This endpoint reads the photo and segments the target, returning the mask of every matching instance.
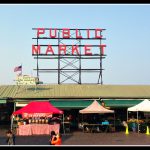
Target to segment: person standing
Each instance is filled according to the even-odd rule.
[[[16,141],[16,137],[15,132],[14,130],[11,130],[12,134],[13,142],[15,146],[16,142],[14,141]]]

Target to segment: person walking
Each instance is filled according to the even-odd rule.
[[[14,145],[13,135],[11,131],[12,130],[8,130],[6,133],[7,138],[6,141],[8,145]]]
[[[54,145],[61,145],[62,143],[61,135],[59,134],[57,134],[57,135],[53,137],[51,142],[53,146]]]
[[[55,131],[51,131],[49,142],[50,145],[54,145],[52,143],[53,136],[54,138],[56,135]]]

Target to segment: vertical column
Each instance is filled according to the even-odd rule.
[[[102,75],[102,57],[103,53],[102,55],[102,50],[100,50],[100,72],[101,80],[100,84],[102,85],[103,84]],[[100,40],[100,46],[102,43],[100,38]],[[100,36],[101,34],[103,32],[100,32]]]
[[[37,53],[37,78],[39,78],[39,73],[38,70],[39,72],[38,60],[38,51]],[[37,38],[37,46],[38,44],[38,36]]]
[[[103,84],[102,77],[102,52],[101,47],[99,53],[100,51],[100,59],[99,57],[100,65],[100,70],[99,74],[98,83],[98,85],[100,81],[101,86]],[[101,44],[101,38],[100,40],[100,46]]]
[[[79,84],[81,84],[81,39],[79,39],[79,52],[80,50],[79,54],[80,52],[79,57]],[[81,37],[81,31],[79,29],[79,34]]]
[[[100,78],[101,78],[101,81],[100,84],[102,85],[103,84],[103,80],[102,80],[102,52],[100,57]],[[100,40],[101,41],[101,40]],[[101,43],[101,42],[100,43]]]
[[[58,84],[60,84],[60,57],[59,50],[60,38],[60,29],[58,32]]]

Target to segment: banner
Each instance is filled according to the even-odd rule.
[[[30,118],[31,116],[31,118],[44,117],[52,117],[52,114],[50,113],[23,113],[22,116],[24,118]]]
[[[26,75],[22,75],[24,76],[17,76],[16,79],[16,84],[19,85],[36,85],[38,82],[39,81],[37,77],[33,77]]]

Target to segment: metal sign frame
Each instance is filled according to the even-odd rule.
[[[37,76],[39,79],[39,74],[40,72],[44,73],[48,72],[53,73],[57,73],[58,79],[58,84],[60,84],[64,83],[69,80],[73,81],[73,82],[78,84],[82,84],[82,74],[85,73],[91,73],[98,72],[99,74],[97,81],[97,84],[103,84],[102,75],[102,71],[104,70],[102,67],[102,61],[106,56],[103,51],[102,47],[99,46],[102,45],[102,40],[104,40],[107,38],[99,38],[87,37],[77,38],[73,35],[77,34],[77,30],[79,35],[77,36],[82,36],[82,32],[84,32],[88,30],[88,32],[94,32],[95,29],[69,29],[72,33],[70,33],[70,37],[68,38],[62,38],[61,35],[63,31],[63,29],[57,29],[58,33],[57,32],[57,37],[53,38],[48,36],[44,37],[39,37],[37,33],[36,37],[31,38],[37,43],[32,45],[37,47],[40,45],[41,48],[48,46],[48,44],[38,44],[43,40],[48,40],[52,41],[53,40],[57,40],[57,44],[50,45],[57,48],[58,50],[56,54],[41,54],[37,52],[37,53],[32,54],[36,60],[36,69],[33,69],[37,71]],[[85,45],[81,43],[86,40],[88,41],[99,41],[99,45],[93,42],[92,47],[98,48],[97,49],[97,54],[91,55],[86,55],[81,52]],[[60,54],[59,51],[59,46],[60,44],[65,45],[65,41],[70,41],[72,40],[77,43],[73,45],[77,45],[80,53],[72,55],[71,52],[71,44],[66,45],[66,54]],[[56,60],[58,64],[57,68],[47,68],[49,69],[39,67],[39,60],[42,59],[51,59]],[[99,62],[99,66],[94,66],[94,68],[83,68],[82,64],[82,60],[91,60],[89,61],[95,60]],[[50,30],[50,28],[33,28],[31,29],[34,30],[38,33],[39,30],[41,29],[44,31]],[[102,31],[107,30],[105,29],[100,29],[100,35],[102,35]],[[51,28],[51,30],[55,30],[55,28]],[[63,75],[63,80],[62,78]]]

